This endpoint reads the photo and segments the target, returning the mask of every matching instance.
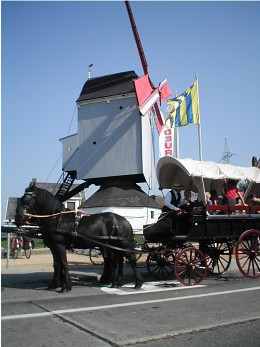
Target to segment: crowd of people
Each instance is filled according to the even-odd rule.
[[[210,192],[206,192],[205,197],[206,205],[211,206],[215,205],[217,206],[221,205],[238,206],[255,206],[260,205],[260,199],[254,194],[250,194],[244,202],[244,197],[242,192],[238,188],[238,183],[234,180],[230,179],[223,184],[221,192],[223,196],[218,196],[218,195],[215,189]],[[173,188],[166,194],[163,209],[162,207],[162,212],[172,212],[176,217],[179,212],[185,212],[191,210],[197,203],[197,201],[191,201],[191,190],[185,190],[181,184],[174,184]],[[224,213],[226,212],[217,209],[213,209],[207,210],[207,215],[214,215]],[[237,209],[239,210],[232,212],[235,213],[243,214],[247,212],[242,209]],[[260,213],[260,211],[256,211],[255,213]]]

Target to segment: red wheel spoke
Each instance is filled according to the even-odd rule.
[[[245,277],[252,278],[260,278],[260,268],[259,264],[260,260],[259,258],[260,254],[259,245],[260,231],[252,229],[245,232],[241,235],[238,241],[238,245],[236,255],[237,264],[240,270]]]
[[[192,285],[200,283],[206,275],[207,271],[207,265],[203,268],[199,269],[199,265],[202,263],[206,263],[206,258],[204,254],[199,250],[194,247],[189,247],[180,251],[176,258],[175,265],[175,274],[177,278],[182,284],[187,285]]]

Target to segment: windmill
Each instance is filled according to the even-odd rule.
[[[143,68],[144,76],[139,77],[134,71],[127,71],[89,79],[90,73],[76,102],[78,109],[78,133],[60,139],[63,147],[62,162],[62,183],[56,195],[63,202],[85,188],[93,184],[101,186],[108,185],[136,183],[147,183],[151,189],[154,167],[153,138],[151,130],[150,118],[153,116],[159,132],[163,124],[157,101],[163,102],[170,94],[167,81],[163,81],[158,87],[154,87],[150,79],[147,62],[131,9],[129,1],[125,1],[126,6],[134,36]],[[70,190],[75,179],[85,181],[75,189]]]

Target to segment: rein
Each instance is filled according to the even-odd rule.
[[[83,214],[87,216],[91,216],[85,212],[80,210],[75,211],[76,210],[72,211],[63,211],[58,213],[46,215],[39,215],[27,213],[22,214],[26,217],[35,218],[47,218],[54,217],[59,215],[66,214],[74,213],[74,214],[78,213]]]
[[[70,233],[72,232],[67,233],[68,234],[72,235],[73,237],[77,237],[93,242],[98,245],[103,247],[121,251],[135,253],[140,253],[140,250],[134,250],[122,248],[110,245],[107,243],[101,242],[96,239],[105,240],[115,240],[122,241],[126,239],[126,238],[115,236],[101,236],[89,237],[81,235],[74,231],[74,232]],[[65,211],[53,214],[47,215],[38,215],[27,213],[22,214],[27,217],[38,218],[48,218],[70,213],[76,213],[78,212],[87,216],[91,216],[83,211],[79,210],[77,211]],[[67,232],[62,232],[62,234],[67,234],[65,233]]]
[[[112,239],[119,240],[123,240],[126,238],[122,238],[107,236],[95,236],[94,238],[85,236],[75,233],[74,237],[79,237],[86,240],[87,241],[91,241],[98,245],[103,247],[117,250],[125,252],[138,253],[138,254],[141,253],[146,252],[148,251],[137,250],[127,249],[114,246],[96,240],[97,238],[102,239],[108,239],[106,240]]]

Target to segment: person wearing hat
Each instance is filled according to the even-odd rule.
[[[183,190],[183,186],[180,184],[174,184],[171,190],[166,194],[163,208],[162,209],[162,214],[159,218],[161,217],[164,221],[165,220],[171,219],[171,225],[172,231],[175,235],[180,233],[179,229],[178,212],[181,212],[182,210],[180,207],[180,203],[182,199],[181,192]]]
[[[177,214],[177,212],[181,212],[182,210],[180,207],[180,203],[182,199],[181,194],[182,189],[183,191],[183,186],[180,184],[177,183],[173,185],[172,190],[171,190],[166,194],[163,209],[162,207],[162,212],[170,212],[175,211]]]

